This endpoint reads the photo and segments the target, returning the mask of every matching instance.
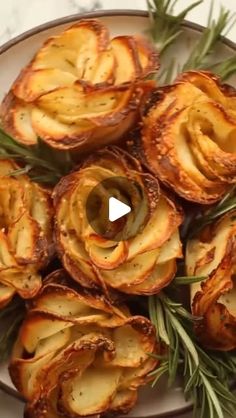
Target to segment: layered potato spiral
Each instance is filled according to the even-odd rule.
[[[40,49],[27,67],[22,71],[4,100],[1,113],[3,127],[20,142],[29,145],[35,144],[38,136],[50,146],[59,149],[75,149],[81,151],[86,151],[118,139],[135,123],[143,96],[152,89],[155,83],[149,79],[145,81],[145,77],[158,69],[158,57],[156,52],[144,38],[132,36],[120,36],[110,39],[108,30],[99,20],[82,20],[60,34],[48,39]]]
[[[236,251],[236,210],[228,213],[202,231],[199,236],[189,241],[187,246],[186,259],[186,269],[188,275],[205,276],[208,278],[201,284],[195,284],[191,286],[192,306],[193,313],[198,316],[203,318],[198,324],[196,328],[197,333],[202,342],[209,348],[225,351],[231,350],[236,348],[236,287],[235,283],[236,263],[235,253]]]
[[[56,187],[53,194],[56,217],[55,233],[58,252],[65,268],[73,278],[86,287],[103,288],[114,288],[126,293],[147,295],[156,293],[171,282],[176,270],[176,259],[182,256],[182,250],[179,236],[178,227],[183,219],[182,210],[160,188],[157,179],[151,175],[143,171],[139,162],[124,151],[114,146],[100,151],[92,156],[76,171],[62,179]],[[136,235],[130,238],[119,241],[104,238],[97,234],[88,222],[86,210],[86,202],[91,191],[100,183],[100,191],[103,203],[108,201],[110,191],[102,186],[102,180],[109,178],[116,178],[117,176],[136,182],[139,188],[143,205],[136,210],[136,196],[130,195],[125,197],[133,209],[122,227],[123,232],[130,227],[130,223],[135,224],[139,222],[141,213],[143,218],[141,227]],[[125,193],[130,193],[117,185],[117,189],[112,191],[122,200]],[[120,221],[108,224],[108,219],[104,218],[105,226],[113,228],[120,227]],[[102,222],[102,212],[98,219]]]
[[[52,205],[49,193],[38,185],[34,183],[25,175],[18,175],[12,178],[11,174],[20,168],[10,160],[1,160],[0,167],[0,278],[0,309],[10,302],[16,292],[23,298],[29,298],[34,297],[41,287],[41,277],[38,271],[47,264],[52,251]]]
[[[27,401],[26,418],[55,418],[59,415],[70,417],[90,416],[95,414],[120,413],[126,413],[136,404],[138,387],[151,379],[146,375],[152,371],[158,362],[151,354],[159,353],[154,330],[150,320],[141,316],[131,316],[126,307],[115,307],[109,304],[104,297],[90,290],[86,290],[79,286],[73,287],[64,271],[58,270],[47,278],[42,289],[37,297],[33,300],[32,305],[22,326],[13,353],[10,366],[10,373],[13,381],[17,388]]]
[[[154,102],[143,121],[141,145],[144,158],[152,172],[156,174],[162,181],[172,188],[181,196],[188,200],[199,203],[208,204],[216,202],[228,191],[230,184],[236,182],[236,144],[235,140],[236,130],[236,91],[227,85],[223,85],[218,77],[207,72],[191,71],[181,74],[174,85],[161,87],[155,96]]]

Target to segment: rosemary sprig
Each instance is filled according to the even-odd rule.
[[[225,81],[234,74],[236,73],[236,57],[234,56],[231,57],[218,63],[216,63],[211,65],[206,68],[208,70],[210,70],[221,77],[222,81]]]
[[[177,285],[190,285],[192,284],[201,282],[207,279],[207,276],[176,276],[172,282],[172,284]]]
[[[149,314],[152,321],[157,330],[158,338],[165,343],[168,349],[168,358],[163,358],[160,365],[155,371],[150,374],[154,380],[152,385],[155,385],[162,374],[168,373],[169,379],[169,385],[172,385],[176,378],[177,373],[180,371],[184,378],[183,386],[186,399],[191,399],[193,403],[193,418],[224,418],[224,411],[233,417],[235,416],[236,398],[229,388],[229,381],[234,376],[236,368],[236,357],[235,353],[226,353],[222,356],[213,352],[204,351],[199,345],[196,339],[193,329],[194,322],[198,318],[193,318],[191,314],[180,304],[174,302],[167,296],[163,293],[157,296],[151,296],[149,299]]]
[[[51,149],[39,139],[37,145],[30,147],[20,144],[16,141],[8,134],[4,130],[0,128],[0,159],[11,159],[26,165],[26,166],[19,170],[13,172],[12,175],[18,175],[26,173],[35,181],[42,183],[45,183],[53,185],[57,183],[63,175],[66,175],[72,169],[73,165],[70,155],[66,152],[61,153],[58,151]]]
[[[147,4],[150,18],[151,26],[150,33],[158,51],[162,55],[166,50],[179,36],[182,32],[181,25],[189,12],[191,10],[200,4],[204,0],[199,0],[195,2],[190,5],[176,16],[173,15],[173,10],[178,0],[147,0]]]
[[[12,350],[13,345],[16,339],[19,328],[24,318],[25,314],[25,305],[23,301],[17,296],[13,300],[12,302],[0,311],[0,322],[1,326],[0,331],[0,363],[8,359]]]
[[[231,189],[223,198],[219,203],[208,210],[203,214],[194,219],[194,221],[189,225],[187,235],[188,238],[192,238],[198,234],[204,227],[210,224],[221,216],[235,209],[236,209],[236,184]]]
[[[221,7],[218,19],[213,19],[213,13],[214,1],[212,0],[210,8],[207,27],[203,31],[201,36],[194,46],[185,64],[182,66],[173,60],[163,67],[162,65],[158,78],[159,83],[166,84],[171,82],[174,74],[193,69],[203,69],[212,71],[220,76],[222,80],[226,80],[236,72],[236,58],[232,56],[221,62],[211,62],[215,48],[222,35],[226,36],[231,28],[236,22],[235,14],[231,14],[229,10]],[[165,53],[168,47],[175,42],[182,32],[181,26],[189,11],[199,5],[203,0],[198,1],[192,4],[176,16],[173,15],[174,7],[178,0],[147,0],[148,7],[151,25],[150,34],[161,56]]]
[[[212,1],[209,15],[207,27],[203,31],[198,41],[195,45],[188,59],[184,65],[182,70],[185,71],[193,69],[202,69],[211,68],[209,65],[209,58],[214,51],[216,45],[219,40],[221,35],[226,33],[231,27],[231,25],[235,23],[235,15],[230,13],[230,11],[226,9],[222,6],[220,10],[219,16],[217,20],[212,18],[213,8],[213,1]],[[220,70],[224,69],[224,76],[225,74],[225,70],[224,65],[222,69],[218,67],[218,72],[220,76],[221,74]]]

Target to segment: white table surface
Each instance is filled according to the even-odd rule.
[[[123,9],[127,8],[132,9],[146,9],[146,0],[0,0],[0,44],[33,27],[51,20],[68,15],[85,11],[103,9]],[[23,418],[23,405],[0,391],[0,418]],[[190,13],[188,19],[200,24],[205,25],[207,21],[208,10],[210,6],[211,0],[204,0],[204,4],[199,6]],[[221,4],[236,13],[236,0],[214,0],[214,16],[217,16]],[[193,0],[179,0],[176,11],[182,9],[193,2]],[[236,24],[228,34],[229,38],[236,42]],[[191,414],[187,414],[179,418],[191,418]]]

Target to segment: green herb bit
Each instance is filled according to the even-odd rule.
[[[27,173],[33,180],[42,183],[46,183],[52,185],[56,184],[60,179],[63,176],[69,173],[73,167],[73,162],[68,152],[61,152],[52,149],[42,142],[40,138],[38,138],[38,143],[34,146],[31,147],[20,144],[2,129],[0,127],[0,159],[11,159],[26,165],[26,167],[14,171],[11,175],[18,175]]]
[[[32,166],[30,165],[26,165],[25,167],[14,170],[8,174],[10,175],[8,176],[16,177],[29,173],[29,172],[32,168]]]
[[[226,411],[231,417],[235,417],[236,397],[231,391],[229,387],[229,381],[235,375],[236,365],[236,358],[235,353],[217,353],[203,350],[197,342],[193,329],[195,320],[187,310],[180,304],[172,301],[166,294],[162,293],[157,296],[153,296],[149,297],[149,315],[157,331],[158,338],[166,344],[168,348],[168,360],[164,357],[157,369],[153,371],[150,375],[153,379],[153,386],[157,383],[161,375],[168,373],[169,379],[169,385],[172,385],[176,378],[178,371],[184,376],[184,393],[187,400],[191,399],[193,403],[193,418],[223,418]]]
[[[235,15],[230,13],[230,11],[225,9],[223,6],[221,7],[218,19],[216,20],[212,18],[213,8],[213,2],[212,0],[209,16],[208,23],[207,27],[203,31],[201,37],[195,45],[187,61],[183,67],[183,71],[194,69],[205,69],[209,67],[208,60],[209,56],[213,53],[217,43],[220,39],[221,35],[226,35],[232,26],[235,22]]]
[[[6,361],[9,357],[16,339],[19,328],[25,316],[25,304],[18,296],[13,299],[11,303],[4,308],[0,310],[0,322],[1,326],[0,341],[0,363]]]
[[[207,276],[176,276],[172,282],[173,284],[178,285],[190,285],[192,284],[201,282],[207,279]]]
[[[173,10],[178,0],[148,0],[147,2],[151,24],[150,33],[160,55],[177,39],[182,32],[181,25],[190,10],[191,10],[200,4],[202,0],[197,1],[192,4],[185,9],[177,15],[173,17]]]

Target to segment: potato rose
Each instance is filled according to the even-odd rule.
[[[159,352],[153,327],[147,318],[140,316],[130,316],[128,309],[124,307],[119,308],[113,306],[106,301],[105,297],[79,286],[74,287],[61,269],[49,276],[39,294],[33,301],[32,306],[21,328],[13,353],[10,366],[10,372],[13,382],[28,402],[26,417],[31,418],[52,418],[61,415],[71,417],[89,416],[94,414],[115,413],[126,413],[136,404],[138,388],[149,380],[148,373],[156,367],[158,361],[148,354]]]
[[[41,286],[41,278],[38,272],[47,262],[51,252],[51,237],[52,233],[51,228],[52,208],[49,193],[33,182],[25,175],[17,175],[17,178],[10,175],[19,168],[16,164],[8,160],[1,160],[0,169],[0,245],[1,249],[0,254],[0,308],[6,305],[12,298],[16,292],[23,298],[30,298],[36,295]]]
[[[236,290],[235,283],[236,261],[235,255],[236,249],[236,212],[232,211],[220,219],[203,230],[198,237],[189,241],[187,247],[186,261],[187,273],[190,275],[205,276],[209,277],[201,284],[194,284],[191,289],[192,297],[192,309],[194,314],[203,318],[196,329],[199,336],[203,343],[208,347],[214,349],[228,351],[236,348]]]
[[[219,78],[207,72],[201,72],[191,71],[180,76],[176,83],[171,86],[166,86],[158,90],[157,94],[153,100],[154,102],[143,121],[142,137],[141,141],[144,157],[151,171],[181,196],[188,200],[204,204],[208,204],[218,201],[227,191],[232,183],[236,181],[236,147],[234,139],[236,128],[236,93],[233,88],[221,84]]]
[[[70,273],[72,277],[86,287],[103,288],[116,288],[123,292],[133,294],[153,294],[169,284],[174,276],[176,269],[176,258],[182,255],[181,244],[179,238],[178,227],[182,221],[182,211],[159,187],[158,181],[151,175],[143,172],[140,163],[124,151],[114,147],[97,152],[82,165],[79,170],[63,178],[56,187],[53,194],[56,214],[56,240],[58,253],[66,270]],[[98,192],[101,207],[96,218],[101,230],[121,233],[121,240],[117,240],[107,237],[101,236],[88,221],[88,209],[86,212],[86,203],[91,192],[99,184]],[[128,216],[113,222],[109,222],[106,209],[111,194],[131,206],[132,210]],[[135,190],[121,183],[127,179],[131,182],[135,182],[137,186]],[[114,179],[114,184],[109,188],[102,182],[107,179]],[[126,231],[134,233],[130,238],[125,239]]]
[[[38,137],[54,148],[61,149],[74,149],[86,151],[118,139],[135,123],[143,96],[156,84],[150,80],[145,81],[145,77],[158,69],[158,57],[154,49],[143,38],[131,36],[120,36],[110,39],[108,30],[99,20],[82,20],[60,34],[47,40],[29,64],[22,72],[5,98],[2,107],[2,119],[4,128],[20,142],[30,145],[35,144]]]

